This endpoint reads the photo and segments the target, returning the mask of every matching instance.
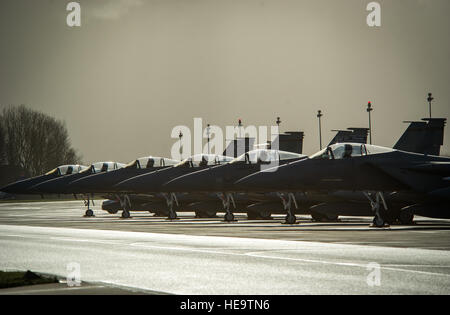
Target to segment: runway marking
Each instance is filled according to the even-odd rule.
[[[309,263],[331,264],[333,265],[351,267],[367,268],[367,264],[362,264],[347,262],[335,262],[323,260],[316,260],[299,258],[281,257],[275,256],[259,255],[260,251],[256,252],[238,253],[234,253],[219,251],[203,249],[198,249],[177,247],[157,246],[151,245],[147,245],[140,243],[133,243],[129,246],[134,246],[152,248],[158,249],[175,250],[183,251],[198,252],[212,254],[216,254],[238,256],[247,256],[259,258],[270,259],[275,259],[293,261],[297,261]],[[431,272],[403,269],[399,268],[385,267],[387,265],[381,265],[381,269],[395,271],[415,273],[438,276],[445,276],[450,277],[450,274],[437,273]],[[423,265],[403,265],[410,267],[418,267]],[[271,251],[274,252],[279,252],[283,250],[267,250],[263,252]],[[427,267],[433,267],[438,268],[442,266],[425,265]],[[450,268],[450,266],[445,266],[446,268]]]
[[[50,239],[64,241],[77,242],[96,243],[101,244],[120,245],[128,245],[124,243],[123,243],[105,240],[99,240],[85,239],[66,237],[50,237]]]
[[[282,257],[272,256],[260,255],[252,253],[247,253],[246,255],[254,257],[272,259],[276,259],[294,261],[299,261],[313,263],[328,264],[342,266],[354,267],[358,267],[366,269],[368,264],[346,263],[336,262],[332,262],[324,260],[316,260],[297,258]],[[438,276],[443,276],[450,277],[450,274],[437,273],[421,271],[396,268],[385,267],[385,265],[380,265],[380,268],[386,270],[405,272],[416,273],[427,275]],[[413,266],[415,265],[410,265]]]

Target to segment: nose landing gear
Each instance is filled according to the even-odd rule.
[[[373,220],[373,227],[389,227],[389,225],[388,220],[387,220],[385,215],[382,213],[381,209],[381,205],[383,205],[384,211],[387,211],[388,209],[383,193],[379,191],[375,193],[375,200],[373,197],[373,193],[369,192],[364,192],[364,194],[368,200],[369,200],[372,211],[375,212],[375,216]]]
[[[232,194],[230,193],[217,193],[218,196],[222,202],[225,212],[224,221],[227,222],[237,221],[233,213],[231,207],[231,203],[235,209],[236,207],[235,202]]]
[[[93,211],[90,207],[91,202],[90,195],[86,195],[84,200],[84,204],[87,208],[87,211],[86,209],[84,217],[93,217],[95,216]],[[92,199],[92,205],[94,205],[94,201]]]
[[[292,210],[292,204],[294,204],[296,210],[298,207],[295,197],[293,193],[287,193],[287,199],[285,194],[280,192],[279,191],[278,195],[281,199],[283,206],[287,213],[284,224],[295,224],[297,223],[295,214]]]

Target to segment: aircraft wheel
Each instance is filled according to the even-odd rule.
[[[175,213],[171,213],[169,212],[168,218],[169,220],[173,220],[177,219],[177,214]]]
[[[401,213],[400,211],[399,219],[401,223],[402,224],[409,225],[413,223],[414,218],[414,214],[413,214],[408,211],[402,211]]]
[[[294,215],[290,215],[288,214],[285,219],[285,223],[288,224],[295,224],[296,222],[296,216]]]
[[[89,209],[87,209],[85,213],[85,216],[88,217],[93,217],[94,215],[94,214],[93,210]]]
[[[121,217],[125,219],[127,219],[131,217],[130,214],[130,212],[128,211],[123,211]]]
[[[226,213],[224,217],[224,220],[228,222],[233,221],[234,221],[235,217],[233,213]]]
[[[381,217],[377,215],[376,215],[373,220],[373,225],[376,227],[384,227],[385,223],[384,219]]]

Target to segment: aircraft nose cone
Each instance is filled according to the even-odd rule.
[[[9,184],[1,188],[0,187],[0,191],[5,192],[3,193],[17,194],[24,193],[24,185],[21,183],[11,183],[13,184]]]

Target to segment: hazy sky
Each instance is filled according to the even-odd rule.
[[[81,0],[81,28],[66,26],[66,5],[71,1],[53,0],[0,0],[0,105],[23,104],[66,121],[74,147],[80,151],[86,163],[105,160],[125,162],[144,155],[168,156],[175,139],[171,139],[171,129],[179,124],[193,126],[193,117],[201,117],[207,122],[221,126],[234,125],[239,117],[245,124],[270,125],[280,116],[283,130],[301,130],[305,132],[304,153],[314,153],[318,148],[317,109],[323,110],[323,137],[325,142],[332,138],[331,129],[367,126],[366,103],[373,102],[373,139],[376,144],[392,147],[406,127],[403,120],[416,120],[428,115],[426,96],[429,91],[434,95],[433,117],[450,117],[450,0],[381,0],[381,27],[377,29],[368,28],[366,21],[368,0],[135,0]],[[447,127],[443,152],[450,153],[450,131]]]

